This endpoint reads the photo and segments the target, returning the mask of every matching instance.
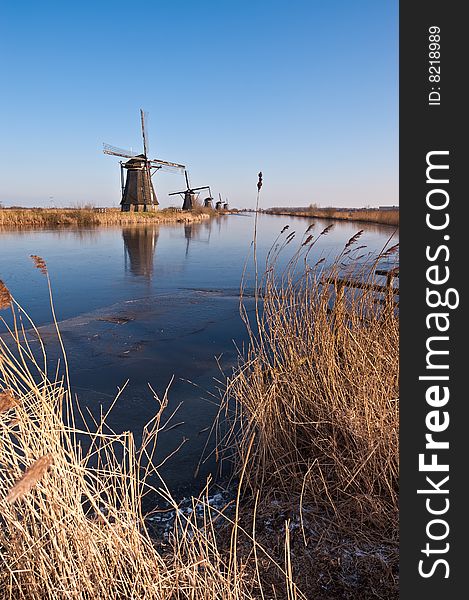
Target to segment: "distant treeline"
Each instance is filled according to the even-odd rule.
[[[328,207],[322,208],[311,206],[309,207],[274,207],[261,211],[269,214],[302,216],[307,217],[344,220],[363,221],[379,223],[390,225],[399,226],[399,210],[398,206],[374,208],[346,208]]]

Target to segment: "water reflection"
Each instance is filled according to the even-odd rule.
[[[177,427],[162,434],[158,446],[161,460],[186,440],[183,448],[164,465],[162,474],[169,485],[177,485],[195,481],[193,475],[206,443],[205,430],[210,430],[217,411],[213,403],[214,381],[236,364],[238,347],[246,347],[249,340],[240,316],[238,294],[243,276],[246,290],[252,289],[255,279],[251,245],[255,222],[252,214],[221,216],[196,223],[27,231],[0,231],[0,276],[38,325],[45,325],[42,334],[55,340],[55,327],[48,325],[52,321],[46,279],[31,264],[30,254],[38,254],[47,261],[54,294],[54,303],[69,360],[72,384],[84,406],[97,416],[108,409],[117,389],[128,379],[128,385],[119,397],[110,425],[116,432],[132,430],[138,442],[144,422],[153,416],[155,403],[148,389],[148,382],[161,396],[171,380],[168,411],[178,408]],[[295,241],[285,246],[279,261],[281,268],[311,232],[318,241],[308,257],[312,265],[322,258],[333,260],[357,231],[365,230],[353,250],[359,255],[381,250],[393,232],[393,228],[372,224],[336,222],[326,235],[319,235],[331,222],[298,217],[259,215],[257,233],[257,256],[261,273],[271,247],[284,227],[289,226],[282,239],[296,231]],[[49,363],[53,366],[60,348],[48,342]],[[201,483],[212,467],[206,462],[199,473]],[[245,294],[247,310],[253,311],[252,298]]]
[[[38,254],[46,260],[52,279],[55,309],[61,321],[118,302],[181,289],[218,290],[238,291],[243,274],[249,288],[253,284],[252,243],[254,227],[254,215],[249,214],[225,215],[195,223],[151,224],[118,227],[46,229],[42,230],[0,230],[0,277],[39,325],[51,322],[51,313],[43,276],[32,268],[30,254]],[[258,219],[257,238],[257,252],[259,268],[264,269],[267,254],[283,228],[290,225],[283,237],[295,231],[295,240],[282,251],[280,268],[286,263],[308,234],[313,234],[317,241],[309,255],[311,265],[323,257],[332,260],[341,252],[348,240],[360,230],[364,230],[358,246],[365,245],[359,254],[380,251],[395,231],[392,227],[375,224],[336,221],[326,236],[319,233],[333,222],[325,220],[260,214]],[[394,235],[391,245],[398,241],[398,235]]]
[[[209,244],[210,240],[212,225],[212,219],[198,223],[188,223],[184,225],[184,235],[186,242],[186,247],[185,254],[186,258],[188,257],[190,244],[193,240],[204,243]]]
[[[193,231],[193,225],[191,224],[188,224],[184,225],[184,236],[186,240],[186,249],[185,254],[186,258],[187,258],[189,251],[190,240],[192,239]]]
[[[159,235],[159,228],[153,227],[146,227],[142,228],[138,227],[126,227],[122,229],[122,235],[124,243],[125,269],[127,273],[128,269],[133,275],[140,276],[151,279],[154,269],[154,258],[156,246]]]
[[[136,276],[151,279],[155,272],[155,253],[161,229],[157,226],[139,226],[130,226],[122,228],[122,236],[124,244],[125,271],[131,273]],[[189,257],[191,243],[195,241],[200,243],[209,244],[211,235],[213,220],[206,220],[206,221],[191,223],[185,223],[181,229],[180,225],[173,227],[173,233],[172,237],[185,240],[185,246],[184,255],[186,259]],[[175,260],[171,268],[174,271],[178,271],[177,263]],[[171,229],[166,224],[166,230]]]

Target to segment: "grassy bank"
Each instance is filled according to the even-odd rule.
[[[212,507],[206,494],[194,499],[191,514],[178,516],[171,535],[165,540],[153,538],[141,506],[148,491],[177,508],[163,482],[153,483],[158,471],[153,458],[159,432],[165,425],[167,394],[155,398],[157,414],[144,430],[141,447],[136,447],[132,433],[114,434],[103,421],[84,433],[75,423],[77,415],[65,372],[61,378],[48,377],[46,356],[39,337],[31,350],[32,333],[26,338],[21,328],[12,330],[10,345],[0,340],[0,427],[4,442],[0,447],[0,587],[8,597],[41,600],[45,598],[116,598],[183,599],[318,598],[322,600],[397,598],[398,388],[398,315],[391,301],[376,302],[376,293],[366,287],[341,295],[334,283],[339,270],[354,270],[353,276],[374,283],[374,264],[358,267],[359,234],[350,239],[333,268],[307,262],[311,248],[328,230],[314,237],[307,230],[286,270],[279,271],[277,255],[294,237],[285,230],[271,254],[257,289],[258,307],[250,321],[245,310],[242,314],[250,334],[250,345],[228,381],[221,411],[233,425],[219,448],[235,460],[234,501],[222,510]],[[0,282],[0,307],[25,316]],[[93,443],[86,454],[76,440],[85,434]],[[36,256],[36,266],[47,276],[47,266]],[[394,255],[395,247],[385,253],[388,260]]]
[[[332,208],[305,208],[304,210],[283,208],[273,208],[266,211],[269,214],[296,216],[315,218],[334,219],[341,220],[371,222],[395,226],[399,226],[399,210],[359,209],[361,210],[339,210]]]
[[[45,227],[49,228],[73,226],[90,226],[125,225],[143,223],[197,222],[208,218],[215,212],[204,209],[189,211],[179,211],[172,208],[146,212],[122,212],[118,209],[106,209],[106,212],[99,212],[93,209],[52,209],[32,208],[30,209],[0,209],[0,227],[22,228]]]

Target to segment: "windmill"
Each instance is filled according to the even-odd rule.
[[[212,202],[210,186],[206,186],[191,188],[190,185],[187,170],[184,171],[187,188],[183,191],[173,192],[169,194],[170,196],[175,195],[180,195],[184,198],[182,210],[192,210],[196,204],[201,190],[208,189],[209,193],[209,197],[204,200],[204,206],[211,207]]]
[[[148,159],[148,147],[144,112],[141,108],[140,112],[143,143],[143,153],[139,154],[126,150],[112,146],[108,144],[104,144],[104,153],[109,155],[122,157],[130,160],[120,162],[121,188],[122,192],[121,207],[121,211],[130,211],[133,205],[134,211],[138,211],[140,206],[142,206],[143,211],[152,210],[156,208],[159,203],[152,182],[152,177],[157,171],[162,170],[173,172],[181,171],[186,168],[181,164],[155,159]],[[124,184],[124,168],[128,172]]]

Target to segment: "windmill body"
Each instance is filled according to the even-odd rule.
[[[122,211],[130,211],[132,206],[138,211],[140,206],[145,210],[151,210],[157,207],[159,203],[153,185],[152,178],[148,171],[145,158],[142,154],[122,164],[122,168],[127,170],[126,182],[123,191],[121,202]]]
[[[193,192],[191,191],[193,190],[187,190],[184,194],[184,199],[182,209],[185,210],[191,210],[197,205],[198,195],[197,193]]]
[[[138,154],[105,144],[104,149],[105,154],[127,158],[129,160],[120,162],[121,176],[121,188],[122,192],[121,205],[121,211],[137,211],[141,209],[145,211],[156,209],[159,203],[155,191],[152,180],[153,175],[160,169],[167,171],[182,171],[185,167],[181,164],[155,159],[149,159],[148,154],[146,129],[145,124],[145,113],[141,109],[141,122],[143,142],[143,154]],[[125,184],[124,181],[124,171],[126,171]]]

